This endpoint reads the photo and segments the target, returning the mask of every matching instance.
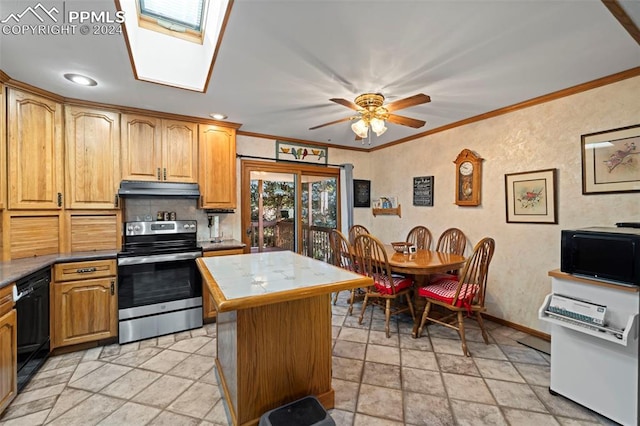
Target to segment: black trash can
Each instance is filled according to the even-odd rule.
[[[259,426],[335,426],[336,424],[315,396],[308,396],[269,411],[262,415],[260,419]]]

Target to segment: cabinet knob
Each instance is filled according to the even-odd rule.
[[[62,207],[62,193],[58,192],[57,195],[57,203],[58,207]]]
[[[161,168],[158,167],[157,170],[157,180],[162,180],[161,177]]]
[[[110,290],[112,297],[115,293],[115,281],[112,280],[111,283],[110,288]]]
[[[167,173],[166,168],[163,168],[163,180],[165,180],[166,182],[167,178]]]

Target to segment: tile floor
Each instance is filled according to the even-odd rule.
[[[333,307],[333,332],[334,340],[333,381],[336,408],[329,412],[338,425],[593,425],[613,423],[561,397],[548,394],[550,357],[516,342],[524,333],[488,321],[490,344],[485,346],[476,323],[468,319],[468,337],[472,358],[463,357],[457,332],[440,326],[430,325],[419,340],[411,337],[411,322],[408,316],[393,321],[391,338],[384,337],[384,313],[378,308],[368,308],[363,325],[357,324],[357,314],[347,316],[347,292],[342,292],[337,305]],[[0,418],[0,425],[228,425],[227,419],[213,368],[215,352],[215,323],[202,328],[125,345],[112,345],[51,357]]]

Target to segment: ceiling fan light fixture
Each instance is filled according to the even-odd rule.
[[[371,127],[372,131],[374,131],[378,137],[385,133],[387,129],[387,128],[383,119],[378,118],[372,118],[370,122]]]
[[[359,137],[363,139],[367,138],[368,132],[368,124],[363,120],[361,119],[351,125],[351,128],[354,133]]]

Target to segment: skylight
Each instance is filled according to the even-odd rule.
[[[191,0],[187,1],[165,0],[116,0],[117,8],[124,12],[125,19],[123,31],[132,63],[133,72],[136,79],[202,92],[206,92],[207,87],[224,31],[234,0]],[[151,18],[152,13],[156,18]]]
[[[138,0],[138,15],[140,27],[165,34],[202,44],[204,28],[204,18],[206,11],[207,2],[204,0],[192,0],[185,2],[181,2],[173,0]]]

